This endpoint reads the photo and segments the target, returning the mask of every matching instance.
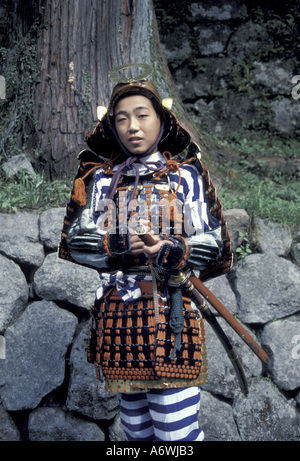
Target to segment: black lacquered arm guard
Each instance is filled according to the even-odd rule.
[[[69,251],[73,259],[78,263],[85,266],[92,267],[99,269],[112,269],[112,262],[108,255],[105,251],[103,247],[103,236],[99,235],[84,234],[71,237],[68,242]]]
[[[126,253],[130,251],[131,247],[130,238],[130,234],[128,228],[126,232],[121,233],[119,229],[113,231],[109,231],[105,239],[106,244],[104,244],[104,248],[107,245],[106,251],[112,256],[121,255]]]
[[[223,245],[220,234],[220,228],[218,229],[212,230],[199,235],[197,239],[196,238],[190,241],[187,238],[189,250],[188,255],[186,259],[186,265],[192,268],[203,270],[207,268],[211,264],[217,261],[221,257]]]

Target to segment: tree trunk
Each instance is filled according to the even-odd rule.
[[[38,41],[38,52],[41,64],[41,83],[37,86],[36,99],[37,131],[42,153],[41,160],[49,178],[62,177],[77,168],[77,155],[85,146],[85,133],[96,124],[96,109],[98,105],[107,105],[114,84],[108,78],[108,71],[118,65],[133,62],[152,63],[154,70],[151,78],[157,85],[163,97],[175,92],[171,77],[160,46],[152,0],[46,0],[46,2],[39,1],[43,25]],[[176,106],[180,111],[181,119],[185,119],[184,110],[176,94]]]
[[[171,96],[175,102],[173,109],[183,125],[193,133],[195,139],[199,144],[199,137],[188,117],[176,91],[161,48],[152,0],[5,0],[6,7],[10,10],[10,18],[8,22],[9,40],[8,48],[23,43],[23,52],[18,77],[22,74],[26,85],[27,98],[24,103],[17,94],[9,110],[15,113],[7,114],[7,132],[21,130],[13,143],[18,148],[31,153],[36,161],[35,167],[40,171],[44,170],[48,179],[62,178],[73,174],[77,169],[77,154],[86,147],[85,134],[96,124],[96,109],[98,105],[107,105],[114,84],[108,79],[108,72],[114,67],[122,64],[139,62],[151,64],[154,70],[150,78],[157,86],[162,97]],[[36,70],[32,62],[26,68],[26,63],[32,55],[24,38],[33,27],[37,53]],[[27,115],[26,107],[31,105],[34,98],[34,114]],[[22,108],[23,120],[17,112],[17,104]],[[25,70],[29,72],[32,83],[26,77]],[[32,77],[34,69],[40,78]],[[12,125],[13,118],[21,123]]]

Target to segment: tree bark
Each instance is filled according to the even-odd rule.
[[[161,47],[152,0],[6,0],[2,3],[10,14],[6,26],[8,39],[5,45],[8,50],[21,44],[23,48],[18,64],[17,79],[21,74],[26,86],[23,90],[19,80],[20,93],[15,92],[12,84],[12,103],[6,117],[7,132],[14,117],[18,122],[11,127],[16,135],[11,143],[14,150],[20,149],[32,155],[36,170],[45,172],[47,179],[63,178],[73,175],[78,166],[77,154],[86,147],[85,134],[97,124],[96,111],[98,105],[107,105],[114,83],[109,80],[108,73],[113,67],[128,63],[145,63],[153,65],[153,72],[150,79],[158,88],[162,97],[170,96],[174,98],[173,109],[181,122],[193,135],[196,142],[200,143],[203,139],[202,134],[195,130],[181,102],[175,87]],[[27,36],[36,41],[37,61],[33,63],[34,57],[28,48],[26,53],[26,40]],[[28,56],[32,57],[29,68],[27,62]],[[22,100],[20,95],[25,93],[27,97]],[[1,143],[6,144],[3,135]],[[22,118],[18,110],[21,106]],[[6,40],[1,38],[0,45]]]
[[[193,130],[191,125],[174,87],[160,44],[152,0],[111,0],[107,1],[93,0],[40,0],[40,11],[43,26],[38,41],[38,52],[41,65],[41,83],[37,86],[36,99],[37,130],[42,154],[40,159],[48,177],[53,178],[62,177],[77,168],[77,155],[85,147],[85,133],[96,124],[96,109],[98,105],[107,105],[113,84],[108,77],[109,70],[118,65],[133,62],[152,63],[154,71],[150,78],[158,87],[162,96],[175,96],[175,107],[183,124]]]

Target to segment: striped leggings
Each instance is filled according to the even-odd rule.
[[[146,393],[118,394],[120,405],[120,411],[121,425],[128,441],[202,441],[204,438],[204,434],[198,422],[198,414],[200,407],[200,390],[197,386],[184,389],[156,390],[152,390]]]

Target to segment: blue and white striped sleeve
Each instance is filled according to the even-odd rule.
[[[186,261],[186,265],[200,270],[204,270],[221,256],[222,245],[221,230],[220,224],[210,215],[206,201],[205,196],[202,179],[195,167],[191,165],[185,165],[181,167],[181,176],[180,187],[177,194],[177,198],[183,203],[183,211],[184,217],[182,237],[184,237],[189,249],[189,253]],[[173,181],[173,188],[179,180],[174,173],[171,178],[171,186]]]

